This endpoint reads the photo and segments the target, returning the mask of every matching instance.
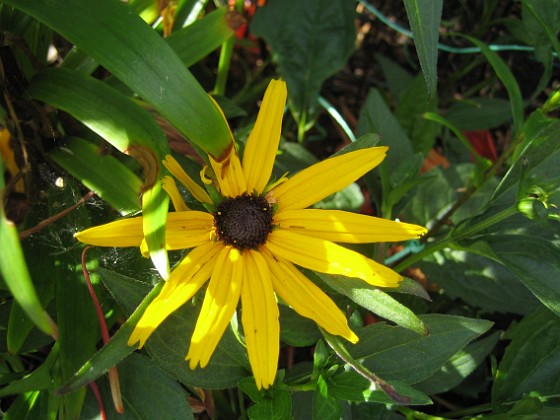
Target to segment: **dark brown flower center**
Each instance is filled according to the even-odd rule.
[[[245,193],[246,194],[233,198],[226,198],[217,206],[216,210],[213,214],[218,239],[222,241],[227,245],[232,245],[240,250],[251,249],[256,249],[261,245],[265,243],[268,235],[272,230],[272,209],[270,205],[264,197]]]

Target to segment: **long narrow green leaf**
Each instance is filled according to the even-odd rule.
[[[0,159],[0,267],[0,273],[8,287],[14,298],[33,322],[44,332],[50,335],[54,335],[54,330],[49,317],[43,309],[41,305],[28,271],[16,228],[12,222],[6,218],[3,205],[4,201],[3,194],[4,186],[4,165],[2,159]]]
[[[438,50],[439,28],[442,14],[443,0],[404,0],[405,7],[413,34],[417,53],[430,96],[434,96],[436,92],[437,82],[437,56]]]
[[[229,20],[239,15],[228,13],[226,8],[220,8],[208,14],[201,19],[188,26],[174,32],[165,39],[169,45],[181,60],[188,68],[216,49],[234,35],[234,31]]]
[[[4,2],[29,14],[59,33],[87,53],[148,102],[191,141],[215,157],[220,157],[231,147],[232,137],[228,125],[220,111],[214,104],[200,85],[165,41],[138,16],[122,2],[110,0],[86,0],[71,2],[64,0],[5,0]]]
[[[163,277],[167,278],[169,271],[167,252],[163,246],[164,240],[168,198],[157,181],[165,172],[161,163],[165,154],[169,153],[168,143],[161,129],[149,113],[124,95],[102,82],[74,71],[58,69],[47,69],[32,79],[28,92],[34,98],[48,103],[71,114],[120,150],[136,158],[143,166],[147,190],[142,195],[142,205],[146,239],[152,260]],[[132,182],[127,176],[123,179],[115,177],[113,189],[120,189]]]
[[[141,210],[139,196],[141,192],[142,182],[130,169],[114,157],[110,155],[102,155],[97,146],[85,140],[78,138],[66,138],[64,148],[55,149],[50,153],[50,157],[72,175],[119,211],[122,215]]]
[[[504,85],[508,93],[511,105],[514,129],[514,133],[518,135],[523,124],[524,116],[523,108],[524,110],[522,95],[518,84],[515,78],[506,64],[501,58],[484,43],[475,38],[466,35],[462,35],[480,49]]]

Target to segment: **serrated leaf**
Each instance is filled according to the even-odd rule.
[[[271,47],[273,59],[278,65],[279,72],[288,84],[289,102],[290,106],[295,112],[297,120],[307,122],[314,120],[318,107],[318,97],[323,81],[343,67],[354,47],[355,33],[354,21],[355,13],[355,5],[353,1],[345,0],[315,0],[302,2],[298,0],[272,0],[267,2],[266,6],[258,9],[251,25],[251,31],[254,35],[263,37]]]
[[[318,420],[336,420],[341,418],[342,409],[341,402],[330,396],[328,384],[322,374],[317,379],[317,386],[315,394],[314,392],[313,405],[313,419]]]
[[[291,394],[285,389],[275,389],[270,398],[264,398],[260,401],[248,409],[247,413],[250,419],[255,420],[269,420],[267,419],[281,420],[291,418],[291,413],[292,401]]]
[[[499,402],[516,400],[524,394],[534,391],[543,396],[556,394],[560,393],[560,319],[549,311],[543,308],[530,314],[508,332],[508,337],[511,341],[499,365],[492,391],[492,398],[495,403]]]
[[[420,335],[402,327],[393,327],[383,323],[376,323],[362,329],[358,334],[360,341],[349,349],[353,357],[357,359],[364,358],[363,364],[370,370],[389,381],[400,381],[410,384],[418,382],[429,377],[435,372],[455,354],[471,341],[488,330],[492,325],[491,321],[472,319],[455,316],[430,314],[418,316],[427,326],[430,334],[426,336]]]
[[[436,92],[437,82],[437,61],[439,30],[443,5],[443,0],[404,0],[404,3],[409,21],[414,37],[414,41],[420,63],[428,89],[430,96],[434,96]]]
[[[503,99],[479,97],[481,98],[471,98],[453,103],[446,112],[444,117],[459,129],[467,131],[484,130],[495,128],[511,120],[512,116],[510,102]]]

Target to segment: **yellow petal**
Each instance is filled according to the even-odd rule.
[[[138,217],[123,219],[103,225],[90,228],[75,234],[74,237],[81,242],[91,245],[109,247],[139,247],[144,238],[143,227],[143,218],[140,216]]]
[[[209,278],[214,267],[217,253],[223,247],[209,243],[192,250],[171,273],[169,280],[165,283],[159,295],[151,302],[138,322],[128,341],[128,345],[133,346],[137,341],[140,349],[155,330],[168,316],[193,297]]]
[[[280,334],[279,317],[279,312],[267,264],[262,255],[256,251],[248,251],[243,255],[245,264],[245,276],[243,280],[241,292],[242,312],[242,320],[249,359],[258,389],[267,388],[274,383],[278,363]]]
[[[193,369],[198,365],[205,367],[208,363],[215,349],[230,321],[236,309],[239,300],[244,268],[242,254],[236,249],[226,245],[217,256],[215,265],[197,322],[194,330],[186,359],[189,363],[190,368]]]
[[[215,174],[222,196],[232,197],[234,198],[248,191],[245,177],[240,160],[234,147],[232,147],[227,157],[219,161],[215,161],[211,155],[209,158],[210,162]]]
[[[381,163],[386,155],[388,147],[372,147],[351,152],[319,162],[303,170],[279,185],[272,190],[274,198],[278,200],[280,210],[295,209],[303,209],[346,187]]]
[[[426,229],[421,226],[393,221],[359,214],[336,210],[304,209],[302,210],[293,210],[279,211],[274,217],[274,222],[283,230],[289,230],[296,233],[319,238],[335,242],[354,243],[393,242],[418,238],[426,233]]]
[[[211,233],[213,230],[213,216],[209,213],[197,211],[186,211],[184,212],[172,212],[168,214],[168,220],[166,226],[166,248],[170,250],[188,249],[202,244],[211,241]]]
[[[311,319],[328,332],[332,334],[341,336],[354,343],[358,341],[358,337],[352,332],[348,326],[347,319],[343,313],[336,305],[321,289],[308,279],[291,263],[281,258],[274,256],[265,250],[264,255],[272,275],[272,280],[274,289],[279,296],[300,315],[305,317]]]
[[[286,103],[287,95],[286,83],[282,80],[272,80],[269,84],[264,96],[254,127],[247,141],[243,154],[243,167],[247,182],[247,191],[250,192],[256,191],[261,194],[269,181],[276,156],[281,134],[282,126],[282,120]]]
[[[167,155],[163,163],[166,168],[184,185],[193,196],[199,202],[212,204],[213,203],[206,191],[193,180],[183,169],[180,165],[171,155]]]
[[[169,196],[173,204],[175,211],[180,212],[189,210],[188,206],[185,203],[179,191],[173,178],[168,176],[165,176],[162,181],[162,186],[163,188]]]
[[[329,274],[342,275],[349,277],[359,278],[374,286],[389,287],[396,287],[403,277],[392,270],[356,252],[329,241],[297,234],[286,230],[276,229],[267,238],[266,247],[275,255],[286,259],[298,265],[312,270]]]

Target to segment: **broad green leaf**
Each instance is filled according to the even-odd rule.
[[[465,131],[483,130],[495,128],[502,125],[511,120],[512,116],[512,112],[510,102],[506,100],[495,98],[486,98],[480,97],[461,100],[452,104],[446,112],[444,117],[460,130]]]
[[[82,49],[151,105],[193,143],[217,158],[222,157],[231,147],[232,139],[230,130],[220,111],[178,57],[159,35],[135,14],[123,3],[110,0],[85,0],[78,2],[68,2],[64,0],[37,1],[33,0],[5,0],[4,3],[9,4],[31,15],[48,26]]]
[[[501,332],[497,331],[491,335],[468,345],[462,350],[457,353],[446,363],[433,376],[422,382],[415,384],[415,387],[427,394],[431,395],[445,392],[454,388],[473,372],[484,360],[494,348],[500,337]]]
[[[389,381],[400,381],[410,384],[422,381],[432,375],[456,353],[477,337],[487,331],[492,325],[491,321],[472,319],[456,316],[431,314],[418,316],[427,326],[430,334],[426,336],[420,335],[404,328],[390,326],[385,323],[376,323],[362,329],[358,334],[360,341],[349,349],[355,359],[364,358],[363,364],[371,371]]]
[[[383,73],[383,78],[386,82],[389,91],[399,102],[401,97],[407,89],[410,84],[414,79],[414,78],[408,71],[392,60],[380,54],[376,54],[375,59],[379,64]]]
[[[142,186],[142,181],[125,165],[111,155],[103,155],[96,145],[80,138],[65,138],[63,147],[54,150],[48,155],[69,173],[124,215],[141,210],[139,198]]]
[[[433,260],[426,260],[421,262],[420,267],[430,281],[438,285],[446,295],[453,299],[459,299],[473,307],[478,308],[490,313],[497,312],[505,313],[524,314],[538,306],[539,302],[523,285],[514,275],[500,264],[489,260],[485,257],[466,252],[470,249],[468,247],[463,250],[445,250],[437,254]]]
[[[257,389],[254,379],[252,377],[243,379],[239,383],[239,387],[244,393],[248,395],[255,404],[250,407],[247,411],[248,417],[253,420],[261,420],[274,419],[279,420],[291,418],[292,399],[291,394],[288,390],[286,384],[277,383],[282,380],[277,378],[276,383],[270,391],[262,390]]]
[[[303,2],[298,0],[269,0],[265,7],[258,9],[251,25],[252,33],[265,39],[272,49],[273,59],[278,65],[279,72],[288,84],[289,102],[291,108],[295,113],[297,121],[305,123],[312,121],[318,112],[318,96],[324,80],[343,67],[354,48],[355,34],[354,20],[355,16],[355,2],[348,0],[312,0]]]
[[[430,112],[437,112],[437,97],[429,94],[425,84],[421,77],[417,76],[407,87],[402,93],[395,111],[395,115],[401,126],[406,132],[412,143],[415,152],[420,152],[425,156],[433,146],[436,138],[441,130],[437,124],[428,119],[424,118],[424,114]]]
[[[314,394],[313,405],[313,419],[336,420],[341,419],[342,409],[341,402],[330,396],[329,391],[328,383],[323,375],[319,375],[317,379],[317,387]]]
[[[234,35],[236,20],[242,19],[238,14],[228,12],[226,7],[222,7],[206,15],[192,24],[174,32],[169,36],[165,40],[183,63],[185,66],[189,67],[196,63],[211,52],[215,50]]]
[[[207,367],[191,370],[185,360],[190,340],[203,299],[195,299],[196,304],[188,303],[169,316],[155,331],[147,342],[145,347],[151,357],[164,371],[184,384],[208,388],[226,388],[235,386],[240,379],[247,376],[249,367],[246,352],[244,348],[235,337],[231,330],[227,329]],[[99,270],[102,280],[124,311],[129,312],[138,301],[138,296],[142,297],[141,290],[146,286],[134,279],[106,270]],[[132,326],[138,321],[137,317]],[[131,328],[127,334],[132,333]]]
[[[541,396],[556,395],[560,392],[560,319],[549,311],[543,308],[525,317],[518,325],[514,325],[508,332],[507,336],[511,341],[499,365],[492,391],[492,398],[495,403],[515,400],[523,395],[532,391],[538,392]]]
[[[149,419],[183,419],[188,420],[194,418],[188,399],[189,395],[185,389],[171,377],[159,369],[150,359],[137,353],[133,353],[118,365],[119,382],[123,399],[124,413],[119,415],[112,406],[111,392],[107,380],[98,381],[108,420]],[[92,419],[99,415],[99,407],[92,393],[88,393],[80,419]]]
[[[280,315],[280,338],[282,342],[291,346],[302,347],[314,345],[321,336],[321,334],[314,322],[297,314],[293,309],[284,305],[279,305]]]
[[[505,62],[499,57],[497,53],[493,51],[484,43],[475,38],[466,35],[462,35],[466,38],[480,49],[504,85],[508,93],[511,106],[514,129],[514,134],[519,136],[524,118],[524,107],[523,100],[518,83]]]
[[[379,289],[369,285],[362,281],[341,276],[331,276],[320,273],[315,274],[330,287],[339,293],[348,297],[359,305],[388,320],[392,321],[401,326],[424,335],[428,334],[428,330],[426,326],[413,312],[386,293]]]
[[[360,112],[357,131],[359,136],[368,133],[376,133],[381,137],[380,145],[385,145],[390,147],[387,157],[384,162],[394,171],[398,165],[403,164],[407,157],[413,155],[414,151],[411,141],[404,130],[388,107],[385,101],[377,89],[371,89]]]
[[[8,287],[14,298],[33,322],[44,332],[50,335],[54,335],[53,324],[48,315],[44,312],[29,274],[21,246],[17,230],[13,223],[7,218],[4,212],[4,167],[3,160],[0,158],[0,250],[0,273]]]
[[[543,0],[537,1],[523,0],[523,11],[529,11],[532,16],[539,26],[542,32],[544,33],[557,55],[560,55],[560,42],[558,39],[558,34],[560,31],[560,8],[558,2],[551,0]],[[526,14],[528,13],[524,13],[524,22],[527,22]]]
[[[560,317],[560,284],[557,280],[560,273],[560,248],[547,239],[535,236],[523,235],[502,235],[484,236],[481,240],[486,242],[494,253],[487,256],[500,262],[520,280],[543,304]]]
[[[443,5],[443,0],[404,0],[404,3],[409,21],[414,37],[414,41],[417,53],[427,86],[429,95],[434,96],[436,92],[437,82],[437,61],[439,30]]]

